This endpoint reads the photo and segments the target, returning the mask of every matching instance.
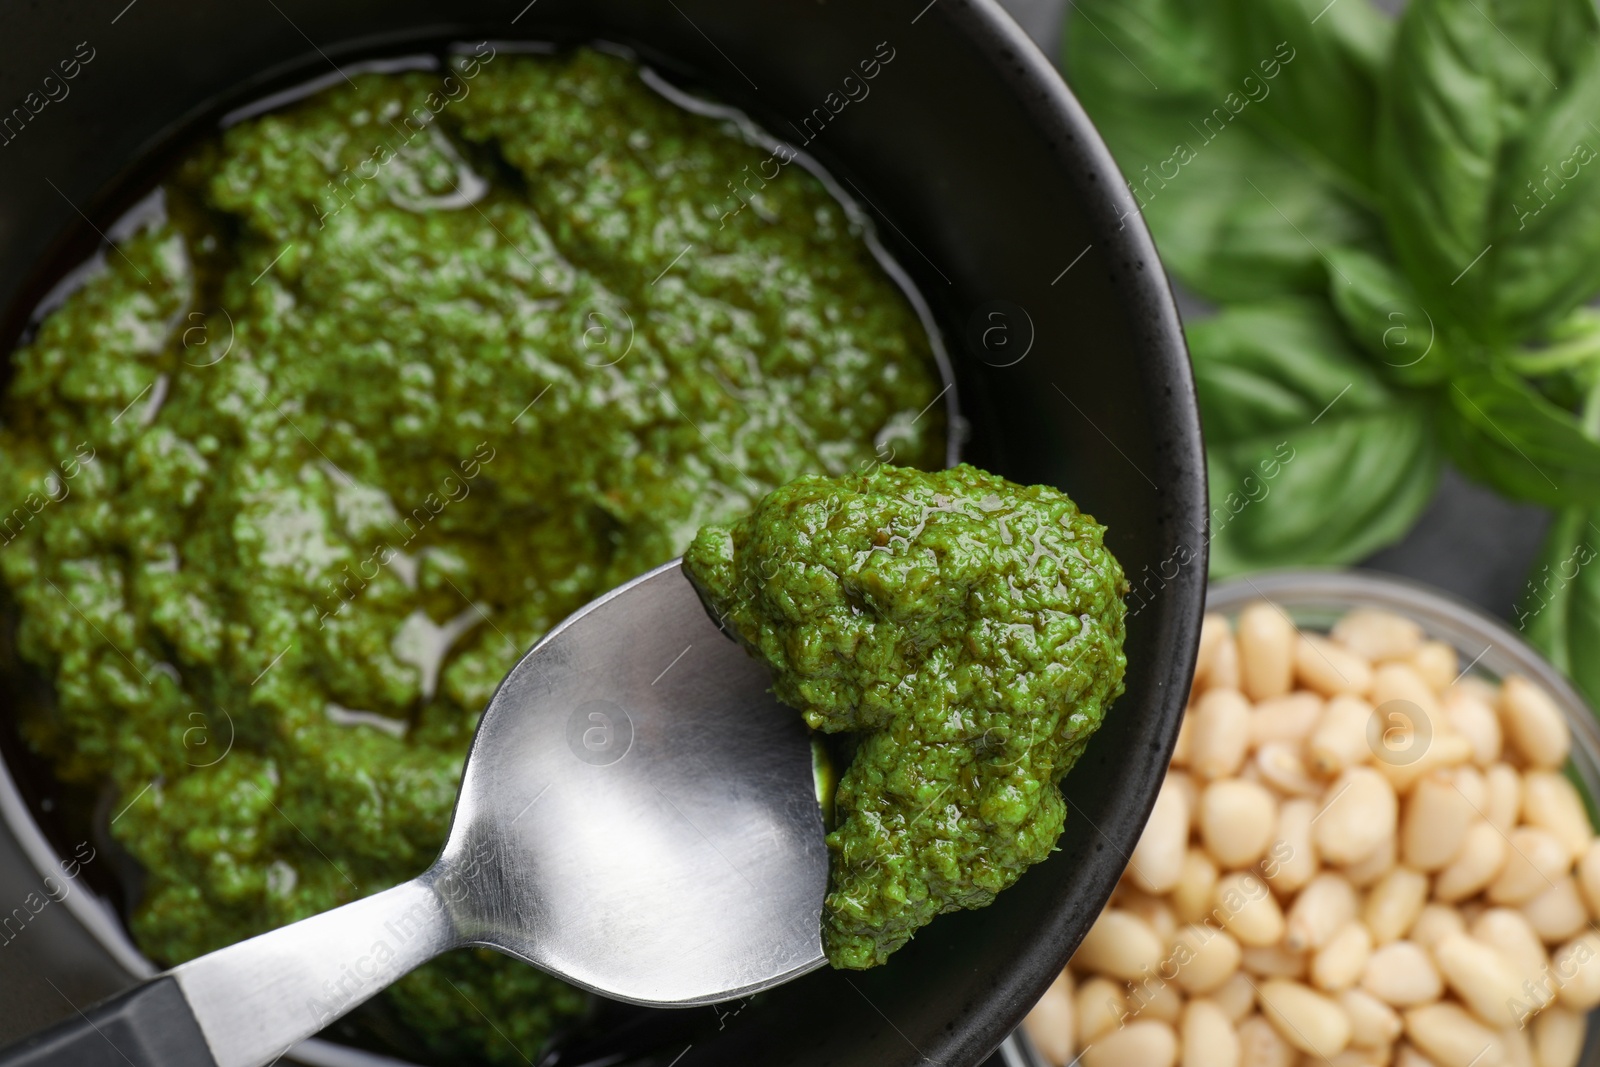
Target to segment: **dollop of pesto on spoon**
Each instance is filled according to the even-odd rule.
[[[722,625],[773,670],[775,694],[821,732],[850,735],[855,749],[836,789],[829,889],[823,916],[825,948],[834,967],[860,969],[878,965],[942,912],[982,907],[1052,850],[1064,824],[1065,806],[1058,787],[1123,687],[1126,580],[1104,540],[1105,530],[1058,489],[1019,485],[963,464],[937,473],[883,466],[861,475],[802,477],[766,495],[747,517],[702,528],[684,557],[685,569]]]

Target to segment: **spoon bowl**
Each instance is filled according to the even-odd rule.
[[[680,1006],[728,1000],[775,984],[821,965],[820,921],[828,863],[807,728],[800,716],[771,697],[768,670],[718,630],[675,560],[602,597],[560,625],[511,671],[488,706],[470,753],[450,839],[438,866],[466,872],[460,901],[449,908],[454,925],[473,943],[489,945],[606,996],[642,1004]]]
[[[518,662],[492,697],[474,737],[447,844],[434,866],[410,882],[187,962],[1,1054],[0,1066],[213,1063],[220,1067],[261,1067],[441,952],[471,945],[494,948],[607,997],[658,1007],[686,1007],[733,999],[777,985],[823,965],[819,925],[829,866],[808,731],[799,715],[771,696],[768,671],[718,629],[676,560],[611,591],[562,622]]]

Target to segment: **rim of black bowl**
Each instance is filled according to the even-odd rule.
[[[1144,761],[1153,787],[1125,810],[1115,826],[1094,828],[1116,853],[1107,865],[1103,891],[1085,899],[1079,913],[1059,909],[1041,932],[1035,953],[1020,959],[1005,981],[988,990],[981,1010],[965,1017],[945,1045],[925,1052],[927,1061],[976,1064],[1019,1024],[1063,967],[1111,893],[1147,819],[1168,762],[1192,676],[1204,606],[1209,555],[1207,475],[1194,382],[1177,307],[1153,241],[1141,214],[1129,215],[1120,170],[1091,121],[1061,75],[996,0],[936,0],[947,16],[957,21],[1025,104],[1058,153],[1073,153],[1095,178],[1098,195],[1091,206],[1114,256],[1126,273],[1144,277],[1133,304],[1134,332],[1167,366],[1170,381],[1182,383],[1181,395],[1168,394],[1166,418],[1186,447],[1185,459],[1196,468],[1187,499],[1181,486],[1172,486],[1167,521],[1182,530],[1172,538],[1182,548],[1190,531],[1198,533],[1197,544],[1181,562],[1170,556],[1174,574],[1157,573],[1157,590],[1194,606],[1188,618],[1165,618],[1161,625],[1173,654],[1163,670],[1153,663],[1146,667],[1168,694],[1165,715],[1142,752],[1125,754]],[[1137,590],[1144,576],[1129,575]]]
[[[1129,336],[1141,352],[1151,424],[1167,430],[1158,447],[1168,483],[1157,490],[1162,505],[1157,542],[1164,562],[1130,577],[1142,605],[1150,597],[1154,646],[1167,654],[1137,666],[1151,693],[1151,711],[1117,761],[1129,764],[1130,792],[1094,826],[1097,846],[1067,878],[1075,892],[1071,905],[1052,910],[1008,968],[982,988],[972,990],[943,1028],[927,1036],[910,1062],[977,1063],[992,1052],[1023,1017],[1062,966],[1111,892],[1155,798],[1175,736],[1192,670],[1204,605],[1207,552],[1206,474],[1193,381],[1177,309],[1148,231],[1129,201],[1119,169],[1063,78],[995,0],[910,0],[885,5],[912,18],[948,22],[1021,104],[1061,171],[1082,178],[1073,186],[1109,262],[1107,272],[1121,299]],[[112,180],[92,190],[95,198],[72,201],[60,188],[55,192],[91,217],[103,219],[128,207],[110,197],[138,181],[132,174],[156,176],[154,157],[168,158],[172,141],[228,108],[218,100],[237,101],[262,97],[262,86],[303,80],[314,63],[415,51],[419,43],[480,38],[479,26],[413,21],[404,30],[349,38],[321,45],[306,37],[307,48],[292,58],[236,78],[233,88],[179,116],[146,141]],[[110,907],[87,892],[71,895],[65,905],[124,969],[135,976],[149,969]],[[57,855],[25,804],[7,767],[0,761],[0,812],[40,872],[53,870]],[[63,237],[14,218],[0,223],[13,251],[31,263],[53,260],[62,267],[79,259]],[[306,1051],[320,1063],[397,1063],[324,1041],[312,1041]],[[0,336],[9,344],[40,293],[12,292]],[[533,26],[525,35],[489,34],[490,39],[548,40],[550,35]],[[0,89],[30,86],[22,73],[0,79]],[[642,47],[643,59],[653,64],[661,57]]]

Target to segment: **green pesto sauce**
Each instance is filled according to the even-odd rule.
[[[114,784],[123,811],[111,830],[148,874],[131,925],[144,952],[168,965],[379,890],[421,872],[442,847],[470,735],[498,680],[551,625],[603,591],[679,554],[702,525],[732,518],[796,475],[861,469],[884,447],[927,466],[942,456],[942,424],[928,407],[939,389],[924,329],[837,202],[799,165],[779,166],[728,123],[687,113],[653,92],[626,60],[585,50],[550,58],[480,54],[454,74],[371,75],[234,127],[185,158],[165,187],[165,213],[105,254],[103,263],[18,353],[0,417],[0,570],[19,615],[19,651],[54,681],[54,702],[24,723],[29,739],[70,782]],[[484,952],[453,954],[404,980],[387,996],[431,1053],[520,1064],[589,1004],[586,996],[525,965]]]
[[[1018,485],[963,464],[934,474],[888,466],[846,477],[805,476],[767,495],[747,517],[701,529],[685,557],[685,567],[714,614],[773,670],[775,694],[820,731],[853,735],[856,751],[837,783],[823,943],[834,967],[875,967],[941,912],[981,907],[1051,852],[1063,827],[1065,806],[1057,784],[1078,759],[1110,702],[1123,691],[1124,576],[1103,541],[1104,529],[1055,488]]]

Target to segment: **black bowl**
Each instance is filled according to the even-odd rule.
[[[972,427],[963,458],[1016,480],[1060,485],[1110,528],[1108,539],[1134,584],[1128,633],[1128,687],[1065,786],[1070,812],[1060,851],[987,909],[942,917],[878,971],[813,974],[735,1012],[645,1013],[569,1063],[607,1054],[603,1042],[658,1047],[663,1065],[689,1043],[677,1065],[974,1065],[995,1048],[1058,971],[1109,895],[1154,801],[1187,691],[1204,598],[1206,487],[1195,394],[1175,308],[1146,229],[1125,204],[1114,162],[1060,78],[991,0],[766,0],[761,5],[723,0],[462,0],[447,6],[415,0],[276,0],[230,6],[169,0],[61,0],[8,10],[0,40],[0,103],[19,106],[0,122],[0,344],[9,347],[47,285],[78,260],[178,146],[230,107],[282,86],[336,73],[335,63],[454,41],[606,40],[623,44],[676,80],[703,86],[817,157],[871,212],[884,241],[926,297],[953,358],[961,408]],[[113,921],[87,890],[41,912],[0,957],[0,1043],[129,982],[129,955],[111,948]],[[9,756],[24,792],[1,769],[0,915],[39,886],[40,874],[73,848],[29,784],[13,740]],[[886,49],[894,53],[863,99],[847,100],[845,79]],[[61,81],[57,64],[78,57],[75,78]]]

